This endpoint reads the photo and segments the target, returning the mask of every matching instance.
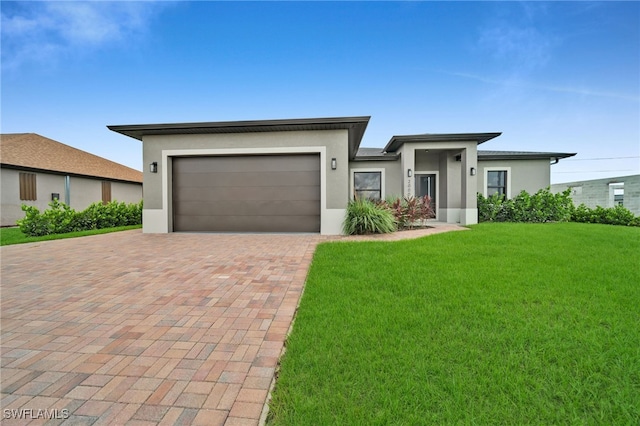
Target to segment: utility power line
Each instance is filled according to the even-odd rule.
[[[595,158],[575,159],[566,159],[563,161],[587,161],[608,160],[629,159],[640,158],[640,156],[629,156],[627,157],[610,157],[604,158],[606,157],[599,158]]]
[[[623,170],[593,170],[573,171],[555,171],[552,173],[599,173],[620,172],[633,171],[637,171],[639,170],[631,169],[625,169]]]

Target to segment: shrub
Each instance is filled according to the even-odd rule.
[[[402,197],[390,198],[379,202],[379,205],[390,211],[393,215],[397,224],[398,229],[411,229],[418,224],[424,226],[427,219],[435,218],[435,213],[431,205],[431,199],[428,195],[421,197]]]
[[[485,198],[482,194],[478,194],[478,216],[479,222],[493,221],[500,222],[563,222],[567,221],[633,226],[640,226],[640,216],[636,217],[632,212],[622,206],[618,206],[611,208],[604,208],[599,206],[594,209],[589,208],[582,204],[576,208],[570,196],[570,188],[561,193],[553,194],[547,188],[539,191],[533,195],[529,195],[525,190],[512,199],[507,199],[501,195],[495,194]]]
[[[388,209],[368,199],[358,198],[348,203],[346,217],[343,226],[343,232],[347,235],[357,235],[377,233],[388,233],[396,231],[396,223],[392,214]]]
[[[539,190],[536,194],[530,195],[525,190],[512,199],[506,199],[503,195],[495,194],[485,198],[482,194],[478,194],[478,217],[480,222],[488,221],[507,222],[564,222],[570,220],[573,207],[573,203],[570,197],[570,190],[555,194],[551,193],[549,188]]]
[[[22,209],[25,213],[25,217],[17,222],[22,232],[29,236],[38,236],[112,227],[142,224],[142,202],[134,204],[127,204],[115,201],[105,204],[98,202],[91,204],[85,211],[77,212],[67,205],[57,200],[49,202],[49,208],[41,213],[37,208],[32,206],[22,205]]]
[[[640,216],[636,216],[626,208],[620,205],[610,208],[605,208],[598,206],[594,209],[590,208],[582,204],[572,210],[571,220],[575,222],[593,223],[630,226],[640,226]]]

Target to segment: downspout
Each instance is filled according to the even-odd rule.
[[[550,165],[553,165],[558,163],[559,162],[559,158],[557,157],[556,157],[554,162],[550,163]]]
[[[68,206],[70,206],[70,177],[71,176],[67,175],[65,177],[65,204]]]

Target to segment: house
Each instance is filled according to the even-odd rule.
[[[130,203],[138,203],[142,198],[142,172],[133,169],[72,147],[34,133],[0,134],[1,208],[1,226],[14,226],[17,220],[23,218],[22,204],[35,206],[41,210],[45,210],[52,199],[58,199],[77,210],[83,210],[92,203],[98,201],[106,202],[114,200]]]
[[[376,198],[398,195],[430,195],[434,201],[437,221],[467,225],[477,223],[477,192],[488,194],[498,192],[510,197],[523,190],[534,192],[550,184],[550,163],[574,155],[566,153],[478,151],[478,146],[500,135],[495,133],[435,134],[393,136],[383,149],[358,148],[371,117],[339,117],[329,118],[107,126],[111,130],[142,141],[144,165],[144,189],[143,232],[164,233],[176,231],[251,232],[319,232],[326,235],[340,234],[348,201],[357,195]]]
[[[636,215],[640,215],[640,175],[630,175],[617,177],[562,183],[551,185],[551,191],[555,193],[571,189],[571,196],[575,205],[585,204],[587,207],[594,208],[598,206],[607,208],[621,205],[625,207]]]

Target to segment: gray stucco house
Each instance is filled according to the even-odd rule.
[[[369,197],[430,195],[435,202],[436,221],[467,225],[477,223],[477,192],[487,195],[498,192],[510,197],[524,190],[534,192],[550,185],[550,164],[575,153],[479,151],[477,146],[498,137],[500,133],[430,134],[393,136],[383,149],[359,148],[370,117],[356,117],[108,126],[111,130],[142,141],[144,165],[144,195],[143,232],[164,233],[178,231],[249,232],[318,232],[325,235],[340,235],[348,201],[358,194]]]
[[[41,211],[46,209],[53,198],[58,199],[76,210],[83,210],[93,203],[115,201],[130,203],[138,203],[142,198],[142,173],[136,170],[34,133],[0,134],[1,226],[14,226],[17,220],[26,216],[20,207],[24,204],[37,207]]]

